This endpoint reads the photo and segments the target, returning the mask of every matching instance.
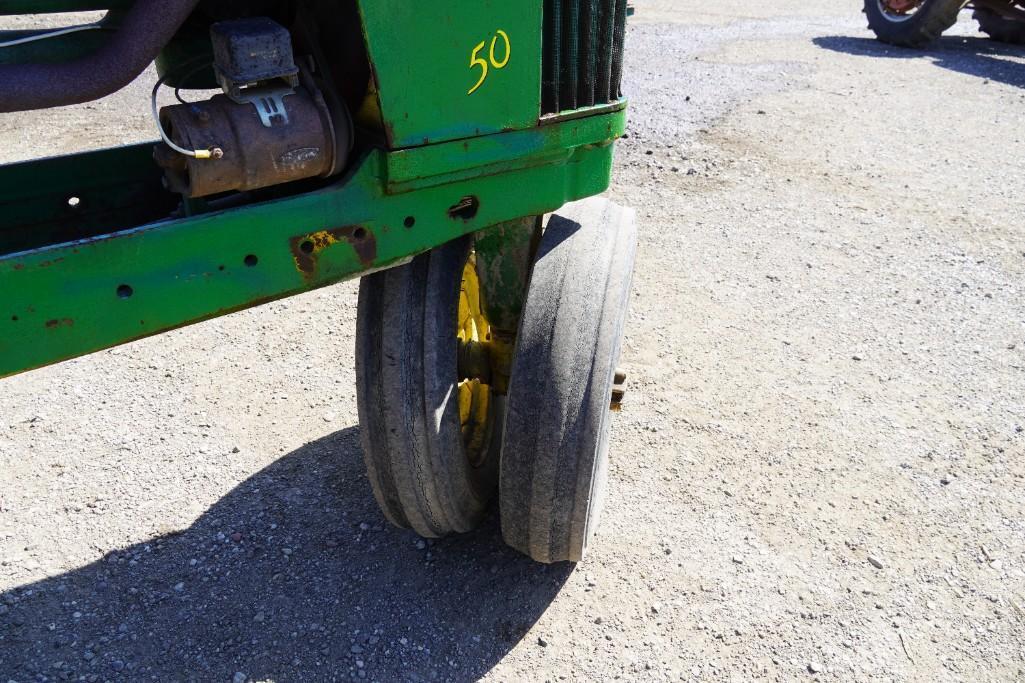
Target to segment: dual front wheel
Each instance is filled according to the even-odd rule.
[[[369,479],[379,506],[392,523],[432,538],[477,527],[496,492],[499,496],[503,537],[508,544],[541,562],[580,561],[597,524],[605,489],[609,445],[610,405],[624,327],[636,244],[633,214],[604,200],[593,199],[569,205],[549,220],[534,256],[514,343],[504,348],[490,325],[485,292],[495,290],[480,281],[490,269],[476,267],[473,237],[464,237],[420,256],[405,265],[365,277],[361,282],[357,328],[357,394],[363,449]]]

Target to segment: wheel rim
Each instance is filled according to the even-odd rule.
[[[910,19],[924,3],[926,0],[876,0],[880,13],[887,19],[894,22],[902,22]]]
[[[477,273],[475,256],[472,251],[463,270],[460,289],[457,336],[460,345],[458,397],[459,413],[464,450],[469,461],[473,467],[480,467],[487,460],[491,418],[492,389],[488,379],[487,343],[491,340],[491,326],[481,305],[480,284]]]

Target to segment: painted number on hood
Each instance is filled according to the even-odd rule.
[[[487,60],[480,55],[487,45],[487,40],[481,42],[471,51],[469,66],[471,70],[480,69],[479,81],[468,91],[468,95],[472,95],[484,84],[490,74],[490,69],[501,70],[508,64],[511,56],[511,43],[508,34],[500,28],[491,40]],[[496,53],[502,55],[501,61],[496,57]],[[499,47],[500,38],[503,45]]]

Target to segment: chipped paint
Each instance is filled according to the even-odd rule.
[[[297,270],[307,278],[315,277],[320,254],[326,249],[343,241],[352,246],[361,265],[366,268],[372,267],[377,256],[377,246],[376,239],[372,232],[364,226],[352,225],[329,229],[295,237],[290,240],[290,247]]]
[[[5,322],[0,340],[0,377],[81,355],[330,284],[393,265],[457,237],[524,216],[546,213],[567,202],[606,190],[612,161],[612,147],[592,147],[607,138],[608,119],[552,125],[470,141],[468,154],[462,141],[395,153],[373,148],[360,157],[349,175],[317,190],[248,205],[228,206],[190,216],[175,215],[151,223],[153,213],[164,211],[148,184],[159,180],[140,171],[136,164],[97,160],[94,152],[74,156],[76,170],[101,168],[111,177],[103,186],[131,187],[156,208],[137,208],[135,203],[119,203],[106,232],[97,222],[77,240],[37,243],[30,250],[0,254],[0,307],[8,320],[15,314],[23,320]],[[49,158],[5,168],[9,187],[31,186],[31,179],[51,175],[47,169],[68,160]],[[445,212],[461,197],[478,197],[479,214],[448,219]],[[8,233],[30,230],[15,216],[3,215],[0,222]],[[114,287],[126,282],[146,295],[118,300]],[[404,228],[404,218],[416,216],[416,230]],[[609,114],[620,131],[623,114]],[[75,319],[63,317],[70,311],[77,311]]]

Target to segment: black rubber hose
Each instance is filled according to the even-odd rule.
[[[125,87],[147,68],[192,12],[200,0],[136,0],[108,44],[87,57],[66,63],[0,65],[0,113],[33,110],[81,103],[102,98]]]

